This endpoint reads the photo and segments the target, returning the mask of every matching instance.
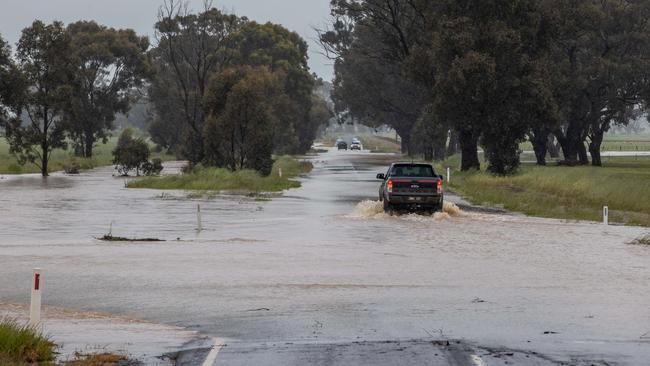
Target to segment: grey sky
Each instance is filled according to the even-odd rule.
[[[36,19],[44,21],[60,20],[67,23],[79,20],[93,20],[115,28],[132,28],[141,34],[152,35],[157,11],[163,0],[0,0],[0,35],[14,47],[22,29],[29,25]],[[318,44],[313,40],[316,36],[312,26],[320,27],[327,21],[329,12],[329,0],[215,0],[213,5],[260,22],[269,21],[282,24],[289,29],[297,32],[310,43],[310,68],[324,79],[332,79],[332,63],[319,54]],[[202,0],[191,0],[190,5],[195,9],[201,9]]]

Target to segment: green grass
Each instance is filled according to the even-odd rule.
[[[152,177],[147,177],[131,181],[128,185],[129,188],[138,188],[205,191],[233,191],[250,193],[271,192],[279,192],[287,189],[300,187],[300,183],[292,179],[300,175],[310,172],[313,167],[311,163],[299,161],[289,157],[281,157],[276,160],[271,175],[262,178],[256,171],[247,170],[232,172],[226,169],[216,168],[199,168],[190,173],[176,176]],[[278,176],[280,168],[282,172],[282,177]]]
[[[650,162],[650,158],[624,158],[609,158],[604,161],[604,167],[565,167],[555,166],[541,167],[530,165],[524,165],[519,173],[510,177],[498,177],[485,172],[453,172],[450,188],[476,204],[499,205],[508,210],[524,213],[528,215],[553,218],[600,221],[602,217],[602,208],[607,205],[610,209],[610,222],[622,223],[632,225],[650,226]],[[458,167],[458,157],[456,156],[438,167],[442,170],[447,165]]]
[[[395,139],[385,137],[369,135],[363,135],[360,139],[364,148],[369,150],[373,153],[398,153],[402,150],[400,144],[395,141]]]
[[[25,365],[38,363],[40,365],[48,364],[54,361],[56,345],[38,331],[30,327],[20,325],[14,320],[4,319],[0,321],[0,364],[5,365]]]
[[[71,149],[66,150],[60,149],[53,150],[50,160],[49,167],[49,172],[62,171],[68,166],[74,164],[78,165],[81,170],[87,170],[102,166],[108,166],[112,165],[113,161],[112,151],[116,146],[119,133],[115,132],[113,137],[110,137],[107,144],[98,143],[93,150],[93,158],[81,158],[75,157]],[[22,166],[17,161],[15,157],[9,153],[9,145],[4,137],[0,137],[0,174],[13,174],[40,173],[40,169],[34,164],[28,163]],[[165,161],[175,159],[171,156],[152,152],[151,158],[160,158]],[[153,142],[151,146],[153,149]]]

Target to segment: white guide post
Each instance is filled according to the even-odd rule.
[[[603,211],[603,223],[604,225],[608,225],[609,223],[609,210],[608,206],[604,206]]]
[[[199,203],[197,206],[197,229],[198,231],[202,231],[202,225],[201,208]]]
[[[279,168],[278,171],[279,176],[281,179],[283,175],[282,171],[282,168]]]
[[[446,179],[448,184],[450,181],[450,176],[451,172],[450,167],[447,167],[447,174]]]
[[[31,291],[30,317],[29,324],[30,326],[35,327],[39,325],[41,321],[41,289],[42,285],[41,270],[40,268],[34,268],[33,271]]]

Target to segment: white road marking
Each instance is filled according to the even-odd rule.
[[[475,355],[471,355],[471,359],[476,366],[487,366],[486,364],[479,356]]]
[[[218,338],[214,338],[214,345],[205,360],[202,366],[213,366],[216,360],[218,354],[221,349],[224,345],[223,340]]]

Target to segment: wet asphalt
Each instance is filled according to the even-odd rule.
[[[186,351],[176,354],[178,364],[203,365],[205,358],[214,356],[214,365],[483,365],[612,365],[646,365],[650,355],[650,297],[647,286],[650,275],[650,249],[627,244],[647,230],[639,228],[604,226],[594,223],[540,219],[508,214],[469,212],[448,217],[385,216],[373,201],[377,196],[376,174],[383,171],[394,156],[332,151],[312,158],[316,169],[303,180],[303,187],[271,200],[237,196],[188,199],[186,193],[126,189],[122,178],[113,177],[109,167],[74,176],[55,175],[44,181],[36,176],[0,177],[0,301],[28,303],[31,267],[44,267],[44,303],[67,308],[106,312],[185,328],[206,334],[208,341],[186,345]],[[167,241],[159,243],[107,243],[94,240],[111,230],[114,235],[129,237],[156,237]],[[196,205],[201,205],[203,232],[197,232]],[[212,339],[221,344],[212,354]]]

